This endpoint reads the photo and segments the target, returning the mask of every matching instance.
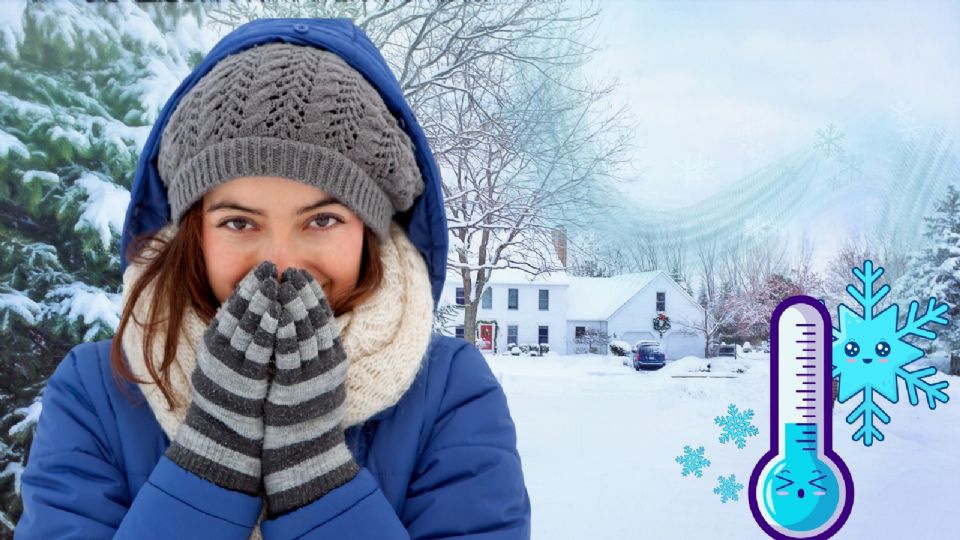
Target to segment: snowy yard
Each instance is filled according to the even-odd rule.
[[[769,426],[769,360],[766,354],[751,354],[722,367],[732,372],[739,366],[747,369],[735,378],[673,378],[701,367],[706,360],[686,356],[657,371],[637,372],[621,364],[620,358],[591,355],[532,357],[487,356],[488,362],[504,387],[518,431],[518,443],[532,505],[534,539],[739,538],[768,538],[751,518],[746,488],[753,466],[766,450]],[[956,492],[960,480],[957,459],[960,442],[960,378],[937,373],[936,380],[949,380],[951,401],[931,411],[923,404],[912,408],[902,394],[899,405],[882,403],[893,420],[881,428],[887,438],[868,448],[850,439],[855,428],[843,420],[856,405],[854,398],[834,410],[836,450],[849,466],[857,490],[851,517],[835,538],[888,538],[937,539],[957,537]],[[725,415],[731,402],[741,410],[752,409],[759,436],[747,437],[745,449],[718,442],[722,431],[713,418]],[[711,465],[703,469],[703,477],[681,476],[681,466],[675,460],[687,445],[704,448]],[[714,491],[719,477],[733,474],[744,487],[737,501],[722,502]]]

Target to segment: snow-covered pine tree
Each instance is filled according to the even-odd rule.
[[[925,300],[933,296],[950,307],[946,315],[951,323],[938,333],[938,349],[947,353],[960,349],[960,187],[956,184],[949,184],[930,216],[924,218],[926,224],[924,235],[927,245],[912,257],[907,272],[897,283],[897,288],[901,291],[902,297],[919,301],[923,306]],[[951,366],[952,374],[960,375],[960,366],[955,362]]]
[[[0,362],[0,537],[7,537],[21,513],[19,483],[40,409],[40,396],[50,374],[75,344],[112,337],[118,319],[120,286],[118,241],[139,152],[164,101],[217,38],[201,32],[203,5],[137,5],[129,1],[109,4],[59,3],[4,4],[7,13],[0,28],[0,165],[0,340],[5,346]]]

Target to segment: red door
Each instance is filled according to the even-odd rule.
[[[493,324],[480,324],[479,327],[478,349],[482,351],[493,351]]]

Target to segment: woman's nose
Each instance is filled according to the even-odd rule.
[[[304,268],[301,254],[299,252],[289,239],[284,237],[275,238],[271,239],[271,244],[262,255],[265,259],[273,261],[277,268],[277,280],[279,281],[284,271],[290,268]]]

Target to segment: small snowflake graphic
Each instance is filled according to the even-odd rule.
[[[848,154],[842,159],[841,174],[845,175],[850,181],[855,181],[860,179],[863,175],[863,171],[861,167],[863,161],[854,154]]]
[[[816,132],[816,142],[814,146],[815,149],[821,151],[829,158],[840,158],[844,153],[843,142],[845,135],[839,131],[835,125],[831,123],[825,128],[818,129]]]
[[[746,437],[758,435],[759,431],[751,422],[755,412],[751,409],[741,412],[734,404],[730,404],[727,413],[725,417],[718,416],[714,419],[715,423],[723,428],[723,432],[719,439],[719,443],[725,443],[729,441],[735,441],[738,448],[743,449],[746,443]]]
[[[683,467],[681,475],[685,477],[692,473],[695,477],[702,477],[702,469],[711,465],[710,461],[704,457],[705,448],[701,446],[694,450],[688,445],[684,445],[684,454],[676,457],[675,461],[683,465]]]
[[[891,114],[897,126],[897,131],[905,141],[911,141],[915,139],[919,136],[922,129],[921,125],[917,120],[916,114],[911,106],[905,102],[901,102],[892,107]]]
[[[924,315],[917,316],[919,302],[912,300],[903,326],[899,327],[899,306],[894,304],[875,315],[873,310],[890,291],[889,284],[875,290],[874,284],[883,273],[883,267],[874,268],[872,260],[866,260],[861,268],[855,268],[851,271],[863,285],[862,290],[851,284],[845,289],[864,310],[860,313],[844,304],[837,306],[839,327],[833,328],[833,378],[839,378],[838,400],[842,403],[857,395],[862,395],[862,401],[845,419],[851,426],[861,418],[862,424],[853,435],[853,441],[861,440],[865,446],[871,446],[875,440],[882,441],[884,436],[875,423],[875,419],[888,425],[891,417],[874,401],[877,394],[892,403],[899,401],[898,384],[903,381],[911,405],[917,406],[919,402],[918,391],[924,392],[929,409],[935,409],[938,401],[945,403],[950,399],[944,391],[950,384],[946,381],[933,382],[925,380],[937,372],[933,366],[910,371],[904,367],[924,356],[923,350],[903,340],[910,335],[930,340],[936,339],[936,333],[924,327],[933,323],[946,325],[948,321],[943,315],[949,310],[946,304],[937,304],[936,298],[929,298]]]
[[[758,240],[765,239],[773,233],[778,231],[778,227],[772,220],[757,216],[751,216],[743,221],[742,226],[742,230],[745,237],[749,239]]]
[[[718,477],[718,486],[713,489],[713,492],[721,496],[721,502],[725,504],[728,500],[739,501],[738,493],[744,488],[744,485],[736,482],[735,474],[731,474],[728,479],[721,476]]]

